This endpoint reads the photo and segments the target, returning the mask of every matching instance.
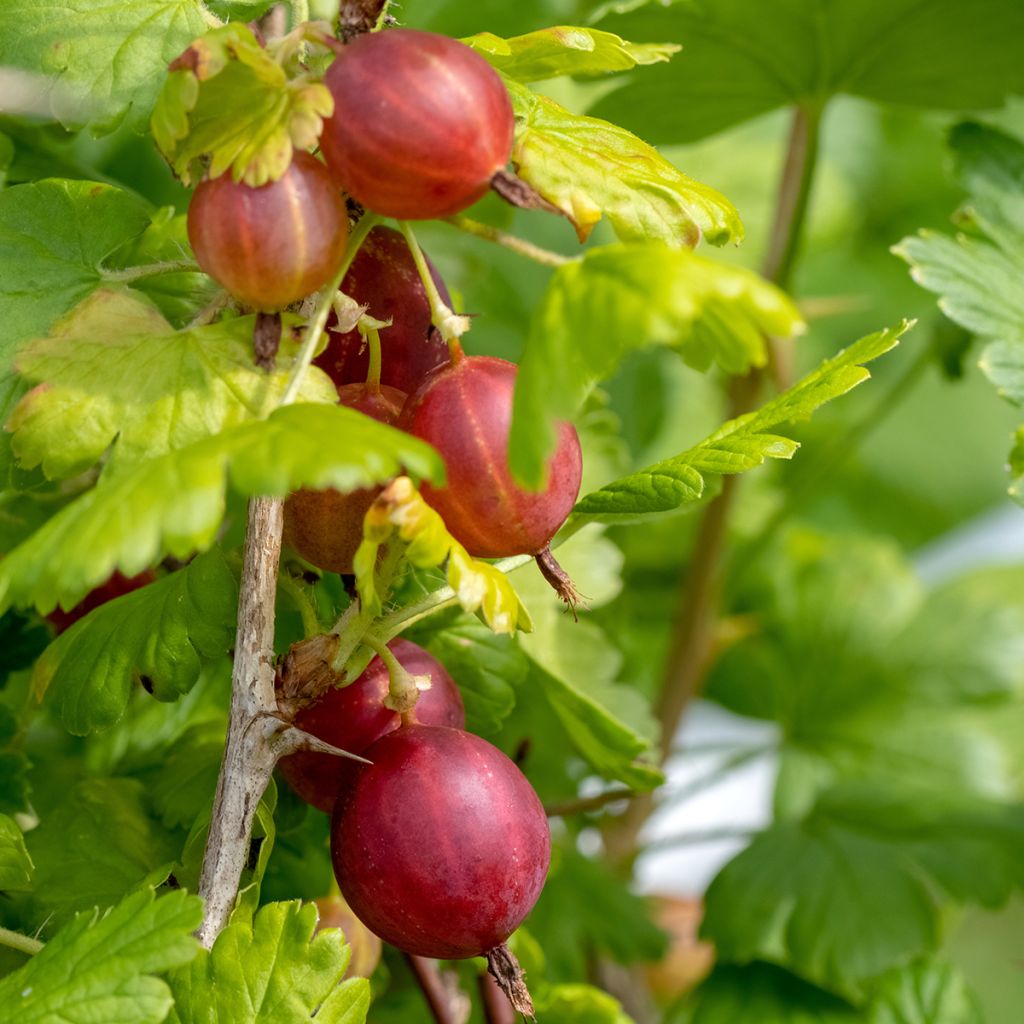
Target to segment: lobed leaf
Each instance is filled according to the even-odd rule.
[[[281,177],[290,165],[294,148],[311,149],[318,140],[324,118],[333,112],[333,100],[327,87],[303,76],[291,79],[278,58],[281,48],[261,45],[248,25],[232,23],[212,30],[193,42],[173,64],[154,109],[151,128],[158,146],[177,176],[188,185],[207,172],[212,179],[230,172],[234,180],[256,187]]]
[[[203,663],[226,655],[233,643],[237,606],[237,583],[218,551],[200,556],[182,570],[101,605],[61,634],[40,657],[33,670],[32,685],[37,698],[47,697],[70,733],[82,735],[108,727],[121,718],[140,676],[157,699],[172,700],[189,691],[198,678]]]
[[[585,241],[602,216],[607,216],[617,236],[623,241],[659,240],[676,247],[694,248],[702,238],[715,245],[742,241],[743,227],[736,210],[722,194],[682,173],[655,149],[619,125],[571,113],[552,101],[513,81],[507,81],[517,122],[512,157],[518,175],[571,220],[581,241]]]
[[[404,556],[416,568],[432,568],[445,564],[448,582],[462,608],[468,612],[480,611],[486,623],[494,632],[512,634],[518,629],[528,632],[532,627],[530,616],[504,573],[494,566],[469,556],[464,547],[449,534],[439,514],[427,504],[407,477],[399,477],[384,490],[367,511],[364,523],[364,538],[354,557],[356,584],[363,606],[375,614],[381,612],[381,598],[377,588],[375,571],[379,549],[394,535],[408,546]]]
[[[201,921],[201,900],[178,890],[155,899],[151,889],[130,894],[108,913],[82,912],[59,932],[27,964],[0,980],[0,1021],[22,1024],[95,1024],[162,1024],[172,1007],[172,995],[166,983],[154,976],[189,962],[200,948],[191,934]]]
[[[441,460],[430,447],[408,435],[341,406],[305,403],[279,408],[265,420],[249,422],[119,472],[104,472],[97,485],[63,508],[0,562],[0,608],[31,603],[45,613],[59,603],[69,607],[118,569],[131,577],[169,554],[181,560],[212,545],[223,519],[228,480],[241,495],[285,495],[301,487],[332,488],[345,492],[385,482],[403,470],[437,481],[444,475]],[[324,443],[336,437],[344,443]]]
[[[750,271],[717,263],[684,250],[674,250],[658,243],[610,245],[598,248],[557,270],[531,320],[516,386],[509,456],[513,472],[531,487],[542,484],[544,461],[555,447],[558,420],[575,418],[596,382],[611,375],[630,351],[652,345],[676,347],[687,364],[703,371],[716,364],[729,373],[742,373],[766,360],[765,335],[791,336],[804,328],[797,309],[785,294]]]
[[[5,814],[0,814],[0,892],[23,891],[30,889],[33,870],[33,862],[26,849],[23,834],[14,820]]]
[[[666,62],[682,48],[675,43],[653,44],[634,44],[606,31],[576,26],[555,26],[506,39],[489,32],[478,33],[461,41],[478,51],[501,73],[519,82],[532,82],[564,75],[594,75],[629,70],[636,66]]]
[[[595,113],[646,135],[658,144],[690,142],[779,107],[797,104],[820,106],[837,94],[854,95],[884,103],[951,110],[998,107],[1008,95],[1024,91],[1024,69],[1019,58],[1019,40],[1024,34],[1024,8],[1013,0],[979,0],[968,7],[956,0],[793,0],[769,5],[757,0],[691,0],[669,3],[640,0],[636,2],[604,4],[599,24],[631,38],[664,38],[683,41],[686,53],[678,61],[647,70],[595,104]]]
[[[904,969],[887,972],[880,981],[870,1008],[869,1024],[983,1024],[983,1018],[975,995],[960,972],[945,964],[923,960]]]
[[[792,458],[799,446],[796,442],[769,432],[780,424],[807,419],[818,407],[852,389],[871,376],[864,364],[890,351],[913,322],[904,321],[901,325],[867,336],[828,360],[761,409],[728,422],[701,443],[683,453],[615,481],[581,499],[574,510],[573,521],[623,523],[654,514],[671,512],[702,497],[706,474],[728,474],[744,472],[763,463],[768,458]]]
[[[171,863],[178,853],[178,844],[150,817],[145,801],[145,789],[138,780],[122,778],[94,778],[81,781],[67,792],[62,801],[43,817],[41,824],[27,835],[27,846],[36,865],[34,888],[37,899],[62,918],[74,912],[109,907],[146,880],[157,867]]]
[[[369,982],[356,978],[339,985],[350,957],[350,950],[340,930],[327,928],[313,936],[317,920],[316,906],[296,902],[272,903],[260,908],[251,921],[235,918],[221,933],[210,952],[201,951],[192,963],[173,972],[168,978],[176,1001],[170,1024],[206,1024],[229,1021],[233,1024],[301,1024],[315,1019],[318,1024],[363,1024],[369,1003]]]
[[[38,75],[36,91],[46,99],[46,109],[38,112],[71,128],[89,126],[96,135],[112,131],[125,120],[135,131],[144,127],[154,104],[163,69],[206,26],[203,4],[196,0],[139,0],[111,5],[108,0],[27,0],[0,6],[0,51],[6,66]]]
[[[201,327],[176,331],[148,301],[133,293],[100,288],[52,328],[49,337],[30,342],[20,349],[15,365],[25,379],[41,383],[21,400],[8,422],[15,452],[24,468],[41,466],[48,477],[67,477],[95,464],[113,444],[112,464],[120,468],[165,454],[238,424],[267,416],[279,403],[288,382],[290,358],[297,349],[287,317],[279,367],[269,374],[254,365],[252,351],[254,316],[238,317]],[[305,376],[301,396],[306,401],[336,403],[336,388],[325,374],[315,368]]]

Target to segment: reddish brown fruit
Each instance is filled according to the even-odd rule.
[[[448,348],[432,325],[430,305],[405,238],[395,230],[380,226],[372,229],[357,254],[341,285],[341,291],[368,309],[369,315],[379,320],[392,320],[391,326],[381,329],[381,383],[411,393],[429,371],[448,360]],[[327,324],[329,340],[324,352],[314,360],[339,385],[367,380],[369,366],[369,350],[358,330],[341,333],[336,331],[337,319],[332,312]],[[451,301],[443,280],[428,259],[432,277],[445,303],[450,305]]]
[[[290,495],[285,504],[283,540],[306,560],[324,570],[350,574],[354,555],[362,539],[363,517],[382,488],[376,487],[358,490],[345,494],[333,489],[313,490],[302,489]],[[394,388],[384,386],[377,388],[368,384],[348,384],[338,388],[340,403],[388,425],[396,424],[406,400],[406,395]]]
[[[463,357],[433,372],[409,399],[400,421],[402,428],[433,445],[446,460],[447,486],[439,489],[425,484],[421,494],[441,515],[450,532],[475,557],[503,557],[518,554],[540,554],[568,516],[578,495],[582,471],[581,451],[575,429],[566,422],[560,426],[557,448],[548,466],[548,484],[542,492],[525,491],[514,482],[508,465],[507,452],[517,366],[494,357]]]
[[[550,835],[541,802],[522,773],[503,753],[483,739],[460,730],[416,725],[402,728],[382,738],[364,753],[374,763],[357,767],[354,785],[338,803],[332,827],[332,860],[342,893],[361,920],[384,940],[411,954],[454,960],[488,953],[500,947],[534,906],[544,883],[550,859]]]
[[[405,28],[360,35],[341,50],[324,79],[336,102],[333,115],[325,122],[320,144],[328,165],[345,190],[371,211],[400,219],[426,219],[454,215],[484,196],[495,173],[506,167],[511,151],[514,123],[511,101],[501,78],[479,54],[452,38]]]
[[[389,688],[389,672],[379,657],[374,657],[364,672],[350,686],[330,689],[314,704],[298,712],[294,719],[296,726],[332,745],[359,755],[382,736],[397,729],[401,723],[400,716],[383,705]],[[398,638],[388,645],[409,674],[431,676],[431,687],[420,694],[413,712],[415,719],[423,725],[461,727],[466,723],[460,691],[439,661],[418,645]],[[326,813],[333,812],[339,789],[352,779],[355,762],[328,754],[300,750],[278,762],[281,774],[303,800]]]
[[[344,199],[326,167],[308,153],[298,150],[282,178],[257,188],[232,181],[229,173],[199,184],[188,209],[188,236],[199,266],[241,302],[259,311],[277,311],[324,286],[340,268],[347,240],[348,220]]]
[[[107,581],[93,590],[79,603],[66,611],[58,606],[45,617],[54,627],[59,635],[94,609],[110,601],[148,585],[156,580],[155,574],[149,569],[137,575],[129,578],[116,571]]]

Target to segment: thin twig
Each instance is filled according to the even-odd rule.
[[[305,374],[313,358],[317,346],[326,324],[334,298],[360,247],[368,234],[378,221],[375,216],[367,214],[359,222],[352,231],[344,259],[333,279],[321,290],[314,314],[308,321],[299,350],[294,361],[288,383],[281,401],[282,406],[290,404],[297,398]]]
[[[446,217],[444,221],[461,231],[502,246],[518,254],[542,265],[556,268],[570,262],[572,258],[538,246],[526,240],[491,226],[463,216]]]
[[[171,273],[186,272],[199,272],[199,268],[194,260],[183,259],[175,261],[167,261],[144,265],[140,265],[116,270],[104,269],[99,270],[103,282],[127,283],[148,277]]]
[[[757,834],[757,829],[749,828],[724,827],[702,830],[695,830],[676,833],[644,844],[644,852],[656,850],[698,845],[742,839],[748,839]]]
[[[248,853],[254,818],[277,759],[274,741],[283,724],[273,716],[276,711],[274,652],[275,603],[284,506],[279,498],[253,497],[249,503],[232,682],[231,708],[225,751],[219,775],[199,887],[204,903],[204,918],[196,936],[208,950],[229,920]]]
[[[457,1018],[453,1011],[449,994],[443,982],[436,964],[432,961],[425,958],[407,953],[404,957],[422,993],[433,1018],[436,1024],[457,1024]]]
[[[613,789],[588,797],[580,797],[545,805],[545,812],[548,817],[565,817],[600,809],[612,803],[624,800],[631,800],[639,795],[636,791],[623,787]]]
[[[516,1011],[506,995],[489,972],[485,971],[478,974],[478,985],[486,1024],[515,1024],[517,1016]]]
[[[45,944],[37,939],[0,927],[0,945],[13,949],[28,955],[34,955],[42,950]]]

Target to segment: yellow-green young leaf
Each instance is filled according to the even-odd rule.
[[[269,374],[254,366],[252,343],[254,316],[240,317],[189,330],[174,331],[161,314],[137,293],[100,288],[53,328],[49,337],[28,343],[20,350],[15,366],[27,380],[40,384],[22,399],[8,422],[15,453],[26,468],[40,465],[49,477],[67,477],[96,463],[116,438],[112,462],[124,467],[180,448],[239,423],[265,416],[277,405],[288,381],[289,359],[297,347],[286,324],[277,369]],[[307,401],[335,403],[337,390],[323,372],[311,367],[304,380],[302,396]]]
[[[702,237],[713,245],[742,241],[743,228],[737,211],[723,195],[682,173],[652,147],[628,131],[608,122],[570,113],[550,99],[534,94],[525,86],[507,80],[516,116],[516,129],[512,157],[518,175],[569,218],[582,242],[605,215],[622,241],[660,240],[674,246],[694,248]]]
[[[173,1004],[170,988],[156,976],[191,960],[200,949],[192,934],[202,919],[202,900],[183,891],[171,892],[155,900],[152,889],[132,893],[106,915],[93,910],[83,912],[61,930],[29,962],[0,981],[0,1020],[14,1024],[54,1024],[58,1022],[130,1022],[134,1024],[162,1024]]]
[[[409,478],[401,477],[391,483],[369,508],[364,521],[364,538],[354,559],[356,583],[364,607],[376,613],[381,611],[381,598],[376,581],[377,551],[395,534],[407,545],[406,558],[417,568],[433,568],[447,563],[447,579],[463,609],[470,613],[480,610],[487,624],[497,633],[529,632],[532,628],[529,614],[504,574],[490,564],[471,558],[466,551],[448,532],[439,514],[426,503]]]
[[[0,892],[24,891],[32,888],[30,883],[33,867],[32,861],[26,849],[22,832],[14,820],[5,814],[0,814]]]
[[[189,184],[199,176],[208,159],[211,178],[229,172],[234,179],[255,187],[280,177],[290,165],[293,148],[309,149],[319,137],[323,119],[333,111],[333,99],[324,84],[302,77],[290,78],[272,49],[260,45],[247,25],[232,23],[213,30],[195,41],[173,64],[153,113],[151,128],[159,148],[182,181]]]
[[[208,1024],[212,1021],[235,1024],[306,1024],[313,1019],[319,1024],[363,1024],[369,1004],[369,983],[364,979],[353,979],[339,985],[352,952],[340,930],[331,927],[313,935],[317,920],[316,906],[297,902],[271,903],[258,910],[251,922],[236,916],[217,939],[211,952],[202,951],[191,963],[171,973],[168,979],[176,1001],[170,1024]]]
[[[707,474],[732,474],[744,472],[763,463],[768,458],[792,458],[800,444],[769,432],[778,425],[807,419],[818,407],[856,387],[871,376],[864,364],[890,351],[913,322],[904,321],[898,326],[867,336],[828,360],[761,409],[728,422],[703,441],[687,451],[606,485],[580,499],[570,520],[576,523],[595,521],[621,524],[652,514],[672,512],[701,498]]]
[[[95,487],[71,502],[0,561],[0,612],[13,604],[32,604],[45,614],[58,603],[69,607],[118,569],[130,577],[169,554],[183,559],[213,543],[223,519],[228,478],[238,494],[283,496],[301,487],[332,488],[345,492],[386,482],[403,470],[436,482],[443,478],[443,462],[434,450],[418,439],[342,406],[304,403],[280,408],[265,420],[248,422],[149,461],[113,472],[108,467]]]
[[[804,327],[796,307],[784,293],[749,270],[725,265],[692,253],[654,242],[643,244],[616,244],[592,250],[581,259],[558,268],[532,318],[517,382],[509,456],[513,472],[529,486],[541,485],[545,461],[555,446],[558,420],[573,420],[596,382],[612,374],[631,350],[652,345],[674,346],[690,366],[703,371],[715,363],[730,374],[742,373],[766,360],[765,335],[792,336]]]
[[[37,699],[47,698],[70,733],[81,735],[110,726],[121,718],[140,677],[159,700],[173,700],[193,687],[205,661],[225,656],[232,645],[237,608],[237,582],[216,550],[198,557],[182,570],[101,605],[66,630],[43,653],[33,669],[32,686]]]
[[[629,70],[636,66],[665,62],[682,48],[674,43],[650,44],[633,44],[610,32],[575,26],[555,26],[507,39],[485,32],[461,40],[477,50],[496,68],[509,77],[521,82],[531,82],[563,75],[594,75]]]

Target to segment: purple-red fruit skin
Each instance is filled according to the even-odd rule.
[[[431,310],[423,285],[405,239],[398,231],[380,225],[372,229],[357,253],[341,285],[341,291],[369,310],[369,315],[379,320],[392,320],[391,326],[380,329],[382,354],[380,382],[408,393],[412,391],[429,371],[448,360],[448,348],[437,331],[431,329]],[[344,333],[336,331],[337,318],[332,312],[327,324],[329,340],[324,352],[314,360],[339,385],[366,380],[369,364],[369,350],[357,329]],[[442,279],[428,259],[427,263],[442,299],[450,306],[451,301]]]
[[[492,176],[506,165],[511,154],[514,120],[510,97],[500,77],[481,55],[456,40],[431,33],[402,28],[361,35],[342,48],[324,79],[336,103],[333,115],[325,121],[320,144],[328,165],[344,189],[363,205],[380,214],[401,219],[426,219],[454,215],[486,194]]]
[[[360,754],[382,736],[399,728],[401,721],[400,715],[383,705],[389,688],[388,670],[380,658],[375,656],[363,673],[349,686],[331,689],[314,704],[298,712],[294,720],[296,726],[341,749]],[[414,710],[415,719],[425,725],[462,728],[466,722],[460,691],[441,663],[421,647],[404,639],[396,639],[388,645],[401,664],[413,675],[430,675],[432,686],[420,694]],[[281,774],[303,800],[326,813],[332,813],[340,787],[351,781],[357,763],[337,756],[309,751],[300,751],[279,761]]]
[[[229,173],[201,183],[194,192],[187,215],[188,238],[200,267],[242,303],[261,311],[277,311],[323,287],[340,268],[347,240],[348,220],[344,199],[327,168],[310,154],[297,150],[287,171],[280,179],[255,188],[233,181]]]
[[[401,950],[426,957],[456,959],[483,954],[504,942],[531,910],[543,887],[550,860],[550,835],[543,807],[526,778],[502,752],[480,737],[455,729],[413,725],[388,734],[364,753],[374,764],[358,766],[354,784],[339,801],[332,825],[332,860],[340,888],[357,916],[376,934]]]
[[[582,459],[578,436],[570,423],[560,423],[556,449],[549,463],[546,489],[536,493],[521,488],[512,478],[507,456],[517,366],[495,357],[475,356],[462,358],[432,372],[409,399],[398,425],[434,446],[445,459],[448,481],[443,489],[424,484],[422,496],[442,516],[449,531],[475,557],[498,557],[540,553],[568,517],[578,496],[582,474]]]
[[[307,561],[327,571],[351,573],[353,557],[361,541],[364,515],[383,488],[374,487],[343,493],[333,489],[319,490],[300,489],[287,498],[284,510],[283,540]],[[406,401],[405,393],[391,387],[383,386],[379,388],[366,384],[346,384],[338,388],[340,404],[369,416],[388,425],[395,425]],[[344,445],[344,438],[338,438],[336,443]]]

